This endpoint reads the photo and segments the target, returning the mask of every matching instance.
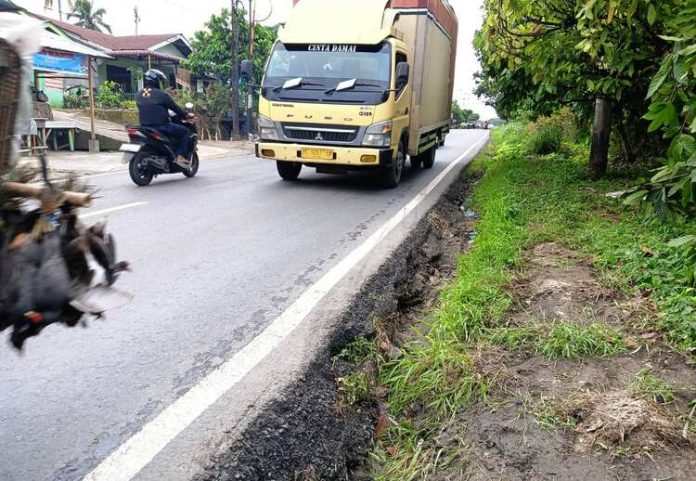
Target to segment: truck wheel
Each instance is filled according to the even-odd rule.
[[[131,179],[136,185],[142,187],[147,186],[153,181],[153,175],[146,164],[147,154],[143,152],[139,152],[133,157],[129,163],[129,172]]]
[[[417,170],[421,168],[422,168],[422,157],[418,156],[410,156],[410,160],[411,166],[412,168]]]
[[[302,163],[286,162],[276,161],[277,169],[280,176],[283,180],[289,181],[293,181],[297,180],[299,176],[302,169]]]
[[[427,169],[431,169],[434,165],[435,157],[437,146],[434,146],[426,151],[416,156],[411,156],[411,164],[414,169],[423,168]]]
[[[381,172],[381,181],[385,188],[395,188],[400,184],[405,166],[406,158],[405,147],[403,141],[399,146],[396,156],[391,166]]]
[[[422,164],[424,169],[430,169],[434,166],[436,154],[437,147],[433,146],[427,151],[422,154]]]

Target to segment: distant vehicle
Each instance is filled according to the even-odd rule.
[[[131,143],[123,144],[119,150],[124,153],[123,163],[129,165],[129,172],[131,180],[137,185],[143,187],[149,185],[155,177],[165,174],[182,174],[186,177],[192,178],[197,174],[200,164],[197,149],[198,139],[197,128],[194,122],[174,116],[173,121],[182,125],[189,129],[188,151],[186,156],[190,163],[188,169],[175,164],[176,155],[172,149],[172,144],[168,138],[155,129],[141,126],[128,126],[127,130]],[[190,111],[194,105],[190,103],[186,103],[186,109]]]
[[[256,145],[256,156],[276,161],[279,174],[284,180],[297,180],[304,165],[323,173],[342,173],[352,170],[365,170],[377,172],[386,187],[395,187],[400,183],[408,154],[413,168],[433,168],[437,148],[443,144],[450,129],[451,107],[457,38],[457,18],[448,0],[431,0],[426,8],[415,8],[413,0],[295,0],[296,4],[274,47],[266,68],[259,108],[260,141]],[[251,65],[247,62],[241,70],[248,72]]]

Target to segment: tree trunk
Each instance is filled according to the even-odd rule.
[[[592,145],[589,166],[590,170],[595,178],[601,178],[607,173],[608,161],[611,133],[611,103],[605,99],[597,99],[596,103],[594,124],[593,128]]]
[[[616,124],[618,129],[618,132],[620,136],[621,142],[624,158],[626,163],[633,164],[636,162],[636,155],[631,143],[629,135],[625,125],[623,121],[621,121]]]

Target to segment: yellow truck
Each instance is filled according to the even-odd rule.
[[[314,168],[320,173],[342,173],[355,170],[371,170],[378,174],[386,187],[393,188],[399,184],[409,155],[412,168],[433,168],[437,148],[443,145],[450,128],[458,27],[456,15],[448,0],[294,0],[295,5],[283,27],[267,63],[260,96],[256,156],[276,161],[278,173],[284,180],[297,180],[303,166]]]

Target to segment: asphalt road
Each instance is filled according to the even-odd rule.
[[[481,131],[455,131],[438,154],[435,168],[430,171],[407,171],[402,185],[394,190],[384,190],[368,176],[353,174],[347,177],[321,176],[305,169],[298,184],[281,182],[272,164],[248,156],[204,162],[198,177],[189,181],[181,176],[164,176],[147,188],[135,188],[125,172],[89,178],[102,197],[88,213],[98,220],[104,211],[119,244],[121,257],[130,261],[136,270],[122,279],[118,286],[136,295],[134,302],[111,314],[104,320],[91,322],[88,329],[53,327],[28,343],[26,357],[20,358],[8,345],[0,349],[0,481],[78,481],[143,426],[205,376],[245,346],[306,289],[412,199],[453,160],[488,134]]]

